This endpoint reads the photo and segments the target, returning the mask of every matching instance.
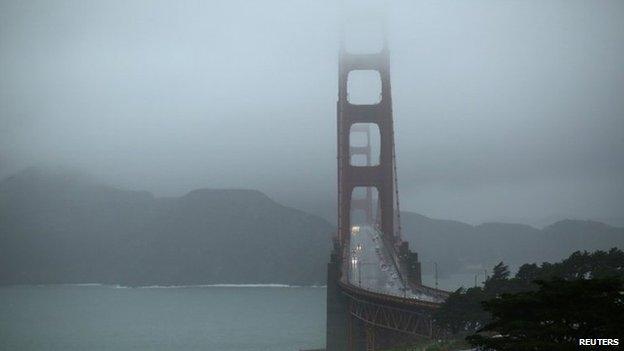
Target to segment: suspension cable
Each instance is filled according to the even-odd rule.
[[[402,227],[401,223],[400,204],[399,198],[398,179],[397,171],[396,152],[394,133],[394,125],[392,131],[392,159],[393,165],[394,181],[395,197],[397,222],[397,226],[398,238],[402,241]]]

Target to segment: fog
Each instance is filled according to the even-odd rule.
[[[197,188],[257,188],[280,202],[324,215],[330,214],[335,201],[337,66],[339,35],[344,12],[337,1],[42,1],[0,1],[0,178],[30,166],[65,167],[83,171],[121,188],[147,190],[159,196],[176,196]],[[431,216],[473,222],[504,220],[535,224],[552,217],[588,218],[624,223],[624,98],[624,65],[624,1],[388,1],[384,8],[391,56],[393,105],[402,209]]]

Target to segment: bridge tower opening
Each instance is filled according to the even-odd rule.
[[[376,205],[378,201],[378,192],[376,188],[372,187],[357,187],[353,190],[351,202],[351,213],[350,215],[352,224],[355,226],[365,225],[376,226],[376,222],[378,209]]]
[[[376,124],[364,123],[356,123],[351,126],[349,135],[350,165],[354,167],[370,167],[379,165],[379,151],[380,133]],[[378,201],[378,191],[376,187],[354,187],[351,199],[351,211],[350,216],[352,225],[365,224],[372,225],[376,225],[378,209],[377,205]]]

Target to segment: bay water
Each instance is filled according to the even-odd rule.
[[[87,285],[14,286],[0,287],[0,350],[120,350],[195,350],[238,351],[257,350],[286,351],[325,347],[325,288],[276,286],[202,286],[129,288],[91,284]]]

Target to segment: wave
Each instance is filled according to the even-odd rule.
[[[277,283],[265,283],[243,284],[202,284],[180,285],[161,285],[135,286],[114,284],[92,283],[61,283],[59,284],[36,284],[32,285],[28,284],[22,285],[24,284],[12,285],[13,286],[23,286],[46,287],[57,287],[61,286],[74,287],[105,287],[119,289],[173,289],[196,288],[326,288],[326,285],[293,285]]]
[[[164,285],[141,286],[135,287],[140,289],[181,288],[325,288],[325,285],[294,285],[274,283],[262,283],[258,284],[208,284],[186,285]]]

